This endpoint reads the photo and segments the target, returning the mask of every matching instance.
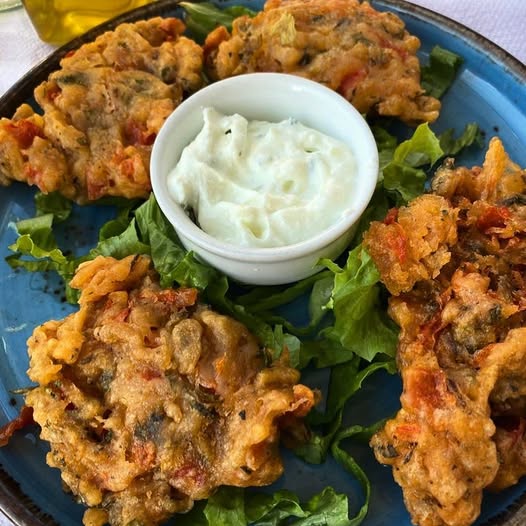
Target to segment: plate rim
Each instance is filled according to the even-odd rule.
[[[169,10],[176,9],[181,0],[157,0],[152,3],[129,11],[106,21],[59,47],[33,67],[9,88],[0,98],[0,118],[4,117],[11,118],[17,107],[33,97],[33,89],[48,77],[50,73],[58,69],[60,60],[71,51],[90,41],[105,32],[113,29],[120,24],[164,15]],[[509,52],[476,31],[453,19],[423,6],[413,4],[405,0],[370,0],[371,6],[387,9],[394,9],[440,28],[446,27],[472,47],[484,53],[490,59],[503,67],[520,82],[526,83],[526,65]],[[0,524],[3,516],[16,526],[53,526],[57,524],[54,518],[42,510],[22,490],[18,482],[0,465]],[[510,505],[495,516],[482,524],[482,526],[519,526],[526,523],[526,491]],[[186,0],[197,4],[199,0]]]

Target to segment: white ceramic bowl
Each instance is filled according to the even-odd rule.
[[[359,112],[339,94],[320,84],[297,76],[274,73],[256,73],[232,77],[212,84],[189,97],[170,115],[162,127],[154,143],[151,158],[151,177],[153,192],[162,211],[174,227],[186,249],[194,251],[200,258],[236,280],[255,285],[272,285],[288,283],[304,278],[320,270],[315,264],[321,258],[335,258],[343,252],[352,237],[357,221],[370,201],[378,179],[378,153],[374,138],[367,124]],[[353,212],[323,232],[305,241],[296,244],[274,248],[245,248],[223,242],[207,234],[192,221],[168,192],[167,177],[178,161],[182,150],[196,137],[203,125],[202,109],[211,106],[226,115],[237,113],[250,120],[278,122],[291,117],[350,146],[356,160],[357,169],[354,193]]]

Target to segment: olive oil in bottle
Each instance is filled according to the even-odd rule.
[[[66,42],[108,19],[131,9],[150,3],[151,0],[30,0],[23,0],[23,4],[40,38],[44,41],[52,44],[59,45]]]

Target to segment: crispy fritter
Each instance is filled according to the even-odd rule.
[[[417,281],[436,277],[442,268],[450,259],[449,247],[457,241],[457,233],[456,224],[458,211],[452,207],[446,199],[433,195],[424,195],[399,210],[393,210],[384,221],[372,223],[364,238],[364,242],[381,273],[383,282],[393,295],[410,290]]]
[[[389,301],[389,313],[401,329],[397,359],[403,382],[402,408],[371,441],[377,460],[393,467],[394,478],[402,486],[405,502],[414,523],[420,526],[469,526],[479,515],[483,489],[500,490],[517,482],[526,472],[526,249],[526,182],[525,171],[510,161],[500,141],[492,139],[482,168],[455,168],[451,159],[436,174],[431,186],[438,195],[421,196],[396,214],[390,213],[388,225],[375,223],[364,239],[392,296]],[[396,253],[392,260],[385,256],[384,245],[390,243],[395,246],[408,244],[410,257],[402,262]],[[433,219],[429,202],[439,202],[447,214],[440,213]],[[419,272],[414,268],[433,268],[428,272]],[[391,241],[398,235],[404,242]]]
[[[455,168],[453,159],[448,159],[435,175],[432,181],[433,192],[456,202],[460,202],[467,199],[469,202],[482,201],[492,205],[500,205],[526,204],[525,191],[525,182],[526,172],[510,159],[504,149],[502,142],[497,138],[493,138],[486,154],[483,166],[470,168],[462,167]]]
[[[299,373],[281,361],[265,366],[265,354],[249,331],[239,322],[198,305],[196,289],[161,289],[148,257],[138,256],[119,260],[100,257],[80,267],[70,285],[81,289],[80,310],[61,321],[49,321],[36,329],[29,341],[30,364],[29,377],[39,385],[26,396],[26,404],[33,409],[34,420],[41,425],[41,437],[50,443],[51,450],[47,457],[48,465],[59,468],[65,485],[91,509],[86,512],[84,523],[91,526],[136,524],[153,525],[165,521],[171,514],[190,510],[194,500],[207,498],[219,485],[259,486],[271,483],[281,474],[283,468],[278,449],[281,419],[289,426],[301,427],[301,420],[315,403],[314,392],[298,383]]]
[[[469,259],[475,255],[497,256],[518,265],[524,265],[526,258],[526,237],[524,233],[526,226],[526,171],[510,160],[500,140],[495,138],[491,141],[482,167],[476,167],[469,170],[463,167],[455,168],[451,160],[446,162],[433,178],[432,187],[434,192],[448,199],[459,209],[463,227],[469,232],[456,250],[462,252],[462,258]]]
[[[35,99],[43,111],[43,116],[36,115],[28,105],[22,105],[12,119],[0,119],[0,184],[8,184],[11,180],[24,181],[46,193],[56,191],[77,202],[93,201],[104,196],[146,197],[150,194],[149,159],[154,139],[164,121],[181,101],[184,93],[194,92],[202,86],[203,49],[190,39],[181,36],[186,26],[176,18],[155,18],[131,24],[122,24],[62,59],[61,68],[35,89]]]
[[[303,76],[319,82],[339,92],[362,113],[396,117],[408,123],[437,120],[441,103],[435,98],[425,95],[420,83],[420,65],[416,53],[420,45],[419,39],[409,34],[400,18],[393,14],[374,10],[368,3],[355,0],[267,0],[263,11],[253,18],[243,16],[234,21],[231,36],[224,27],[219,27],[208,36],[204,45],[206,65],[211,76],[218,79],[249,72],[282,72]]]

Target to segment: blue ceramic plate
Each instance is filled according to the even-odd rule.
[[[441,16],[396,0],[372,1],[376,9],[393,11],[406,21],[408,30],[422,39],[422,59],[436,43],[461,55],[464,61],[460,75],[443,100],[443,109],[440,119],[433,127],[437,132],[452,127],[459,131],[469,122],[478,122],[488,138],[498,133],[512,159],[526,167],[526,68],[503,51],[471,31]],[[16,185],[0,190],[0,425],[16,417],[23,400],[11,391],[28,386],[26,341],[35,326],[51,318],[62,318],[74,309],[63,300],[60,280],[56,276],[12,271],[3,258],[9,254],[7,247],[16,237],[9,223],[34,215],[33,191],[24,185]],[[47,467],[45,461],[46,447],[33,432],[19,432],[7,447],[0,449],[0,508],[15,524],[37,526],[57,523],[64,526],[79,525],[84,509],[63,492],[58,471]],[[58,61],[67,51],[95,38],[98,34],[124,21],[131,21],[152,16],[177,14],[174,1],[160,0],[116,19],[93,30],[60,49],[46,61],[28,74],[0,100],[0,116],[10,117],[20,103],[30,100],[34,87],[58,67]],[[367,446],[352,452],[370,477],[373,488],[369,514],[363,526],[410,526],[410,519],[403,504],[401,491],[392,479],[391,470],[378,465]],[[328,485],[349,495],[352,514],[361,506],[362,496],[356,481],[331,460],[319,467],[308,466],[296,459],[286,457],[286,472],[276,485],[295,491],[304,499]],[[391,413],[397,409],[400,385],[397,378],[378,375],[373,377],[353,403],[353,423],[366,423]],[[485,495],[479,526],[492,524],[515,526],[526,524],[526,508],[521,506],[526,488],[525,481],[498,495]],[[61,233],[61,243],[66,244],[74,251],[82,251],[96,243],[97,227],[108,218],[109,211],[101,208],[89,207],[75,210],[73,226]],[[458,162],[481,164],[483,151],[472,150]],[[262,1],[217,1],[221,5],[244,4],[256,9],[261,7]]]

